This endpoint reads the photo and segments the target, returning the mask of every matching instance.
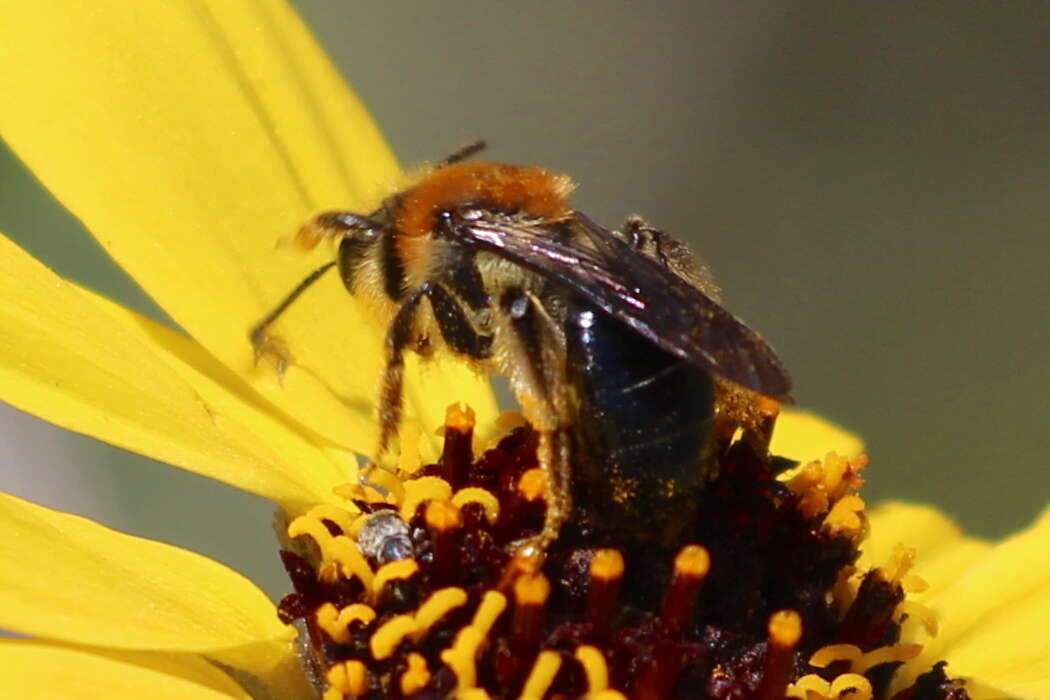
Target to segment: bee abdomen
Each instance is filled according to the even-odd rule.
[[[590,517],[598,528],[637,533],[642,540],[673,537],[681,516],[675,504],[694,497],[703,486],[714,417],[714,384],[709,372],[670,354],[619,321],[602,312],[578,303],[570,303],[566,326],[567,377],[573,397],[576,468],[574,497],[584,517]]]

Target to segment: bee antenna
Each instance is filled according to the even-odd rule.
[[[484,140],[478,140],[467,144],[458,149],[439,162],[437,166],[439,168],[462,161],[472,156],[486,148],[487,144]]]
[[[324,264],[312,272],[305,278],[271,311],[249,331],[249,337],[255,351],[257,360],[265,351],[267,344],[267,331],[272,325],[303,293],[320,279],[331,269],[336,266],[336,262],[332,261]]]

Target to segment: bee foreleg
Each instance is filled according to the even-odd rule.
[[[453,295],[440,284],[431,284],[427,294],[435,322],[446,345],[454,352],[478,360],[487,359],[491,354],[492,336],[478,333],[460,304]]]
[[[389,446],[390,440],[397,432],[400,421],[403,403],[404,351],[411,343],[415,327],[416,315],[421,299],[427,294],[430,285],[426,284],[414,291],[401,305],[388,328],[385,341],[385,365],[381,376],[378,401],[379,440],[375,463],[379,465],[379,461]]]

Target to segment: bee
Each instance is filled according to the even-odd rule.
[[[573,183],[567,176],[536,167],[466,160],[485,146],[478,141],[445,158],[406,189],[390,196],[371,214],[335,211],[314,215],[299,230],[298,241],[309,248],[327,239],[338,243],[336,259],[311,274],[250,333],[257,352],[265,350],[268,326],[311,284],[335,266],[348,292],[365,301],[386,325],[385,364],[379,384],[377,465],[397,432],[402,406],[402,379],[406,352],[428,357],[446,351],[482,372],[506,377],[526,419],[539,433],[538,461],[548,476],[548,502],[544,529],[519,551],[541,555],[571,515],[592,525],[661,541],[674,539],[678,508],[699,493],[712,468],[719,435],[731,434],[739,427],[765,441],[755,408],[764,397],[788,401],[791,382],[774,350],[759,335],[720,306],[717,286],[683,243],[632,216],[619,231],[604,228],[570,205]]]

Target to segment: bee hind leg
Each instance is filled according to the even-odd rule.
[[[542,562],[544,552],[557,537],[563,525],[570,517],[572,505],[570,436],[564,419],[567,415],[563,363],[559,349],[564,346],[558,322],[535,294],[519,289],[508,289],[501,298],[502,322],[506,324],[506,336],[513,340],[506,349],[515,372],[511,379],[512,388],[525,416],[538,433],[537,460],[547,479],[546,498],[547,505],[543,529],[532,537],[514,542],[510,546],[516,557],[533,563]]]
[[[547,495],[547,510],[543,529],[537,538],[539,544],[545,548],[556,539],[562,527],[571,514],[572,503],[571,496],[571,471],[570,436],[564,428],[551,431],[547,431],[541,434],[539,456],[541,464],[548,476],[549,484]]]
[[[564,429],[538,431],[537,461],[547,478],[547,486],[545,490],[546,511],[542,530],[535,535],[511,542],[506,549],[514,555],[514,563],[511,569],[520,572],[536,572],[542,567],[547,549],[558,537],[563,526],[571,515],[572,503],[570,487],[571,471],[569,433]]]
[[[710,270],[691,250],[685,243],[669,233],[653,227],[638,215],[632,215],[627,218],[620,232],[613,233],[637,251],[655,260],[684,280],[688,282],[716,301],[721,300],[721,290]]]

